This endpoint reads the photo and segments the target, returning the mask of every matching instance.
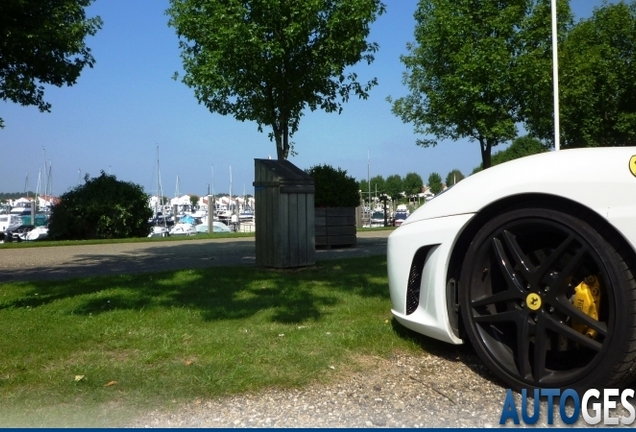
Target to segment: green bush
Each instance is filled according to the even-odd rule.
[[[152,216],[152,211],[148,205],[148,197],[141,186],[128,182],[118,181],[114,176],[105,174],[102,170],[100,177],[91,179],[86,175],[84,184],[76,187],[60,197],[60,202],[52,208],[51,216],[49,224],[49,238],[56,240],[108,239],[117,238],[144,237],[148,235],[149,231],[148,219]]]
[[[318,165],[312,167],[306,171],[314,180],[315,184],[315,207],[356,207],[360,205],[360,195],[357,182],[353,177],[347,176],[347,171],[327,165]]]

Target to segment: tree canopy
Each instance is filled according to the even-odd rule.
[[[464,176],[459,169],[454,169],[450,171],[446,177],[446,186],[450,187],[450,186],[454,185],[460,181],[464,179]]]
[[[570,32],[560,48],[560,122],[563,147],[619,146],[636,144],[636,70],[633,66],[636,62],[636,3],[627,4],[622,1],[595,9],[591,18],[579,22]],[[534,128],[539,136],[544,137],[548,134],[539,126]]]
[[[429,175],[428,180],[428,186],[430,190],[433,194],[437,194],[442,191],[443,184],[442,183],[442,178],[440,174],[436,172],[434,172]]]
[[[408,197],[418,194],[422,191],[423,181],[420,175],[416,173],[410,172],[412,173],[407,173],[403,180],[403,185],[404,191]]]
[[[524,99],[539,88],[548,88],[532,95],[540,99],[539,108],[544,107],[552,82],[545,79],[551,68],[545,68],[545,62],[549,61],[551,33],[549,0],[485,0],[477,2],[470,0],[421,0],[416,11],[415,42],[407,45],[409,54],[400,57],[407,69],[403,80],[411,94],[392,101],[392,111],[405,122],[413,124],[416,133],[426,135],[416,143],[425,147],[437,145],[437,140],[446,139],[457,140],[463,138],[479,142],[483,166],[490,167],[492,148],[517,137],[517,125],[528,113],[539,109]],[[571,15],[567,0],[559,0],[559,27],[562,34],[567,27]]]
[[[149,196],[144,192],[142,187],[133,183],[118,181],[114,175],[107,175],[102,171],[100,176],[92,179],[87,174],[84,179],[85,183],[74,188],[60,197],[60,202],[52,208],[49,226],[49,237],[53,239],[69,240],[82,239],[98,239],[140,237],[148,236],[149,230],[148,220],[152,215],[152,211],[148,204]]]
[[[86,37],[94,34],[101,28],[102,22],[99,17],[86,18],[85,10],[94,0],[1,0],[0,5],[0,99],[28,106],[36,106],[41,112],[50,111],[51,105],[44,100],[44,84],[59,86],[73,86],[85,66],[92,67],[95,61],[85,42]],[[2,118],[0,118],[0,128],[4,126]]]
[[[374,200],[374,197],[380,197],[384,195],[388,196],[393,200],[399,200],[404,197],[408,199],[420,193],[424,184],[420,175],[411,171],[403,177],[397,174],[391,175],[384,179],[382,175],[377,175],[371,178],[371,196],[369,196],[369,183],[366,179],[362,180],[358,183],[361,195],[365,201],[370,202]]]
[[[385,183],[386,183],[384,177],[381,175],[376,175],[370,179],[371,193],[372,195],[377,194],[382,194],[386,192]]]
[[[530,136],[524,136],[515,139],[510,146],[506,149],[493,154],[492,159],[492,164],[493,166],[516,159],[523,157],[548,151],[549,147],[537,139]],[[473,173],[480,171],[484,168],[481,166],[474,168]]]
[[[397,199],[401,196],[404,191],[403,184],[403,180],[400,175],[395,174],[389,176],[385,179],[384,192],[393,200]]]
[[[367,41],[371,24],[386,8],[379,0],[212,0],[170,0],[169,25],[175,28],[180,40],[181,56],[185,73],[182,82],[194,89],[196,98],[212,112],[224,115],[232,114],[239,121],[251,120],[257,122],[259,131],[265,126],[271,127],[270,139],[275,141],[278,159],[287,159],[294,146],[289,140],[298,129],[300,118],[307,107],[313,111],[319,108],[329,112],[339,112],[352,94],[367,99],[369,90],[377,83],[376,78],[361,84],[356,74],[345,70],[361,61],[372,62],[379,45]]]

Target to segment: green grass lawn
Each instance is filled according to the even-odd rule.
[[[356,368],[356,360],[368,355],[387,357],[397,350],[420,350],[418,339],[410,334],[397,334],[392,322],[386,272],[386,257],[378,257],[319,262],[315,267],[298,270],[271,270],[252,267],[220,267],[129,276],[103,277],[63,281],[0,284],[0,353],[0,426],[117,426],[144,409],[175,406],[182,402],[274,387],[289,388],[337,378],[339,373]]]

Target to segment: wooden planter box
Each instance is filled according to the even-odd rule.
[[[331,247],[350,246],[355,245],[357,240],[356,233],[356,218],[355,207],[327,207],[325,208],[315,208],[315,243],[316,247]]]

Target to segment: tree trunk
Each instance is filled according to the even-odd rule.
[[[479,139],[481,151],[483,169],[490,168],[492,163],[491,156],[492,142],[490,140],[480,137]]]
[[[274,127],[274,134],[276,142],[277,152],[277,160],[287,160],[289,152],[289,128],[286,122],[281,122],[280,127]]]

